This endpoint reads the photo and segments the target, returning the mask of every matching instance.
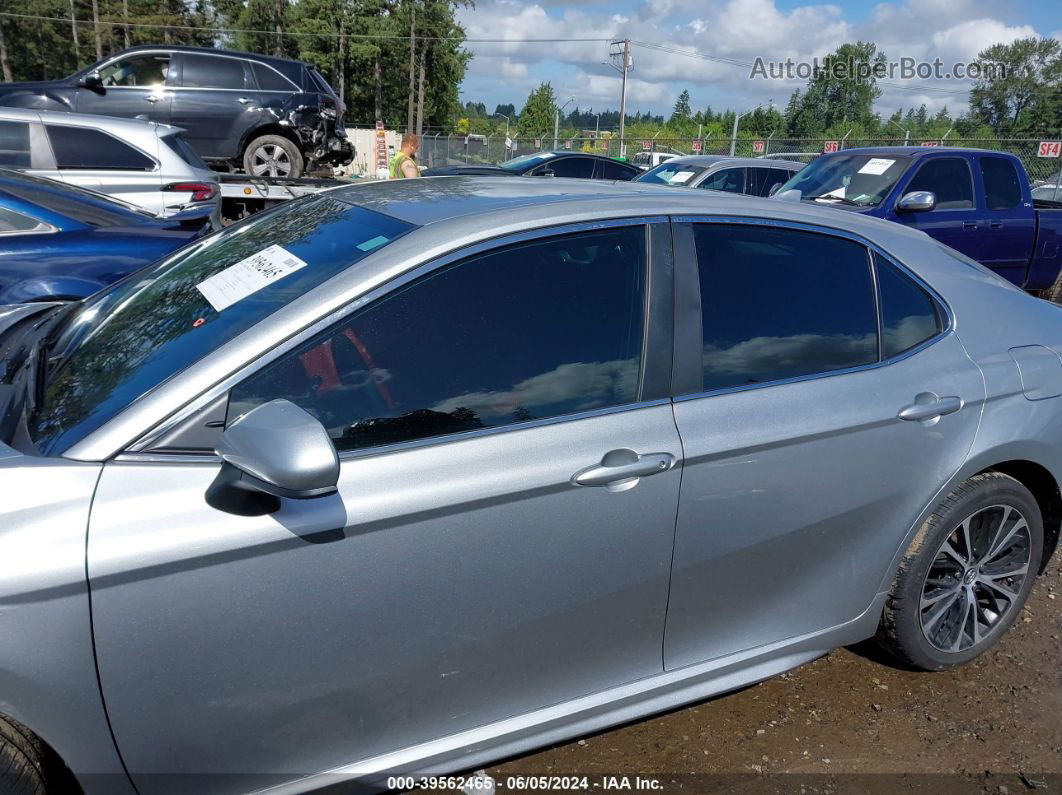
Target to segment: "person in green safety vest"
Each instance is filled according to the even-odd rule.
[[[407,132],[402,138],[400,147],[391,160],[389,171],[389,179],[419,177],[420,173],[415,161],[415,156],[421,142],[417,135]]]

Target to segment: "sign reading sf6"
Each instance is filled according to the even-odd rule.
[[[1027,290],[1044,292],[1045,298],[1062,301],[1062,202],[1035,198],[1022,163],[1010,153],[952,147],[926,146],[832,149],[833,141],[826,141],[825,153],[783,185],[776,194],[776,198],[793,199],[882,218],[921,230]],[[1038,154],[1043,157],[1058,157],[1061,142],[1041,141]]]

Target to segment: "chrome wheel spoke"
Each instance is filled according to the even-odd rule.
[[[933,632],[941,620],[959,600],[961,593],[961,589],[957,589],[950,594],[948,600],[931,612],[928,618],[923,617],[923,628],[928,633]]]
[[[990,578],[984,577],[979,577],[978,580],[981,584],[1001,594],[1007,598],[1008,602],[1008,608],[1017,598],[1017,593],[1001,585]]]
[[[924,610],[946,598],[958,595],[959,587],[953,587],[948,589],[944,589],[932,596],[927,597],[923,594],[920,604],[921,609]]]

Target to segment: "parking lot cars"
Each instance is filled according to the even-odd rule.
[[[1014,621],[1058,537],[1062,454],[1062,328],[1059,307],[1032,297],[915,229],[809,205],[645,185],[458,177],[341,187],[262,213],[199,242],[78,305],[9,307],[0,314],[0,353],[6,361],[0,405],[0,709],[10,720],[0,735],[0,753],[60,759],[88,788],[159,793],[300,792],[350,779],[411,788],[390,775],[453,771],[740,687],[872,635],[907,664],[934,671],[967,662],[994,644]]]
[[[317,70],[308,64],[277,57],[186,46],[152,45],[127,49],[60,80],[34,83],[11,83],[0,85],[0,106],[141,118],[185,128],[188,142],[205,159],[223,168],[241,168],[258,177],[298,177],[317,166],[345,165],[353,159],[353,148],[345,133],[342,102]]]
[[[883,218],[920,230],[986,266],[1026,290],[1043,290],[1052,301],[1062,300],[1062,206],[1032,196],[1027,175],[1019,159],[1010,153],[953,147],[886,147],[849,149],[819,157],[778,190],[777,198],[791,198]]]
[[[638,182],[676,187],[692,187],[767,197],[806,165],[800,162],[757,158],[738,158],[710,156],[687,156],[671,159],[637,177]]]
[[[162,220],[146,212],[84,189],[0,168],[0,304],[44,300],[69,300],[83,298],[137,269],[208,233],[210,229],[210,208],[195,208]]]
[[[85,187],[138,206],[162,218],[191,209],[205,208],[217,217],[220,201],[218,177],[189,146],[179,128],[137,120],[56,112],[42,112],[0,107],[0,166]]]
[[[423,171],[421,176],[444,176],[467,175],[494,176],[539,176],[630,181],[642,173],[638,168],[605,156],[587,153],[574,153],[563,150],[555,152],[542,152],[523,156],[495,165],[462,165],[434,167]]]

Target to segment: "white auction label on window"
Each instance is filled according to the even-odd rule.
[[[683,184],[689,180],[695,173],[691,171],[679,171],[673,175],[670,181],[673,184]]]
[[[871,158],[859,169],[858,173],[876,175],[881,175],[891,167],[896,161],[892,159],[878,158]]]
[[[274,282],[295,271],[305,267],[307,263],[282,247],[274,244],[261,251],[242,260],[201,282],[197,287],[215,310],[219,312]]]

